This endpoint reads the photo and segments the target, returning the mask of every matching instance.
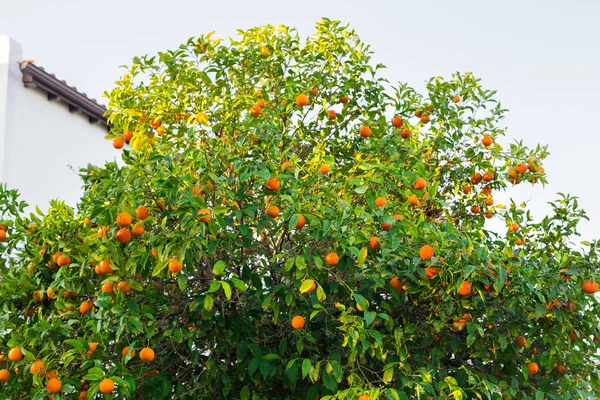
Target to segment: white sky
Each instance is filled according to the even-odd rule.
[[[522,139],[531,146],[537,143],[549,144],[551,154],[544,165],[551,184],[543,188],[523,183],[509,194],[517,201],[528,200],[535,216],[542,216],[550,211],[545,202],[555,199],[555,192],[566,192],[579,197],[581,206],[586,209],[592,221],[581,224],[582,239],[600,238],[600,169],[597,164],[600,153],[600,0],[505,0],[496,2],[476,0],[381,1],[369,0],[356,1],[308,0],[291,2],[266,0],[257,1],[105,0],[98,2],[75,0],[0,0],[0,34],[7,34],[23,45],[25,59],[31,59],[70,84],[98,99],[122,73],[118,65],[129,64],[133,56],[174,48],[192,36],[215,30],[220,38],[235,35],[234,31],[268,23],[276,25],[281,23],[297,27],[303,36],[312,34],[315,21],[324,16],[350,23],[375,52],[375,61],[388,65],[382,74],[392,82],[404,81],[421,90],[428,77],[470,71],[483,79],[483,87],[498,90],[498,98],[510,111],[506,120],[509,136]]]

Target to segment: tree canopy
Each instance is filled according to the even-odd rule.
[[[546,184],[546,147],[507,141],[502,120],[507,111],[471,72],[429,79],[425,93],[385,80],[383,64],[373,65],[371,51],[348,26],[326,19],[316,24],[316,33],[304,40],[293,28],[265,26],[243,31],[228,41],[217,40],[212,33],[191,39],[176,49],[136,58],[108,96],[110,131],[107,137],[122,153],[122,161],[82,169],[84,194],[75,209],[56,199],[48,210],[26,213],[15,189],[0,189],[0,394],[5,398],[107,398],[356,399],[577,399],[600,395],[597,346],[599,326],[597,292],[598,242],[575,243],[578,221],[586,217],[573,196],[562,195],[552,204],[553,214],[536,221],[525,203],[497,204],[493,196],[518,184]],[[503,220],[503,232],[488,228],[491,220]]]

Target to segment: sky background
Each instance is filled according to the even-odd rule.
[[[600,167],[600,128],[600,0],[463,1],[435,0],[421,1],[338,1],[330,0],[293,2],[264,0],[260,1],[104,0],[100,3],[76,0],[0,0],[0,34],[7,34],[23,45],[24,56],[100,101],[103,92],[111,89],[123,71],[119,66],[130,63],[132,57],[175,48],[190,37],[216,30],[219,37],[236,35],[236,30],[267,24],[295,26],[303,36],[312,35],[316,21],[323,17],[349,22],[375,53],[374,60],[387,66],[382,75],[392,82],[406,82],[421,91],[427,78],[438,75],[449,78],[452,73],[472,71],[475,76],[483,78],[482,86],[499,91],[497,97],[510,112],[505,120],[509,136],[500,144],[507,144],[515,138],[523,139],[526,145],[549,144],[550,156],[543,164],[550,180],[545,188],[524,183],[503,195],[495,195],[496,201],[505,202],[512,197],[516,202],[527,201],[535,216],[540,218],[550,212],[547,202],[555,199],[557,191],[576,195],[591,220],[581,224],[582,239],[600,238]]]

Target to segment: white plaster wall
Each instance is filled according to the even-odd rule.
[[[47,93],[39,89],[25,88],[23,84],[20,69],[22,58],[22,48],[18,43],[5,36],[0,36],[0,182],[7,184],[9,188],[17,188],[21,194],[21,198],[31,206],[38,206],[45,212],[52,198],[59,198],[74,206],[82,194],[82,183],[78,173],[80,168],[89,164],[102,165],[105,161],[120,158],[119,152],[112,147],[111,141],[105,140],[106,128],[99,124],[90,124],[87,117],[82,114],[69,112],[67,104],[47,100]],[[60,77],[68,82],[68,77]]]

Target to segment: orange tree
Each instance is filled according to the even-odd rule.
[[[578,221],[586,215],[567,194],[553,203],[553,214],[536,222],[524,204],[496,204],[494,194],[520,183],[545,184],[545,148],[505,143],[501,121],[506,111],[470,72],[428,81],[424,95],[405,85],[391,85],[379,75],[383,65],[372,65],[370,49],[347,27],[325,19],[305,41],[292,28],[267,26],[239,32],[239,37],[224,44],[210,35],[199,36],[174,50],[137,58],[108,96],[111,130],[108,137],[122,152],[122,162],[83,169],[84,194],[76,210],[56,200],[48,211],[25,215],[14,190],[2,189],[1,265],[0,392],[4,398],[85,398],[239,398],[243,399],[580,398],[600,394],[597,366],[598,303],[594,295],[599,242],[585,243],[582,251],[571,243]],[[490,230],[489,220],[502,220],[505,230]]]

